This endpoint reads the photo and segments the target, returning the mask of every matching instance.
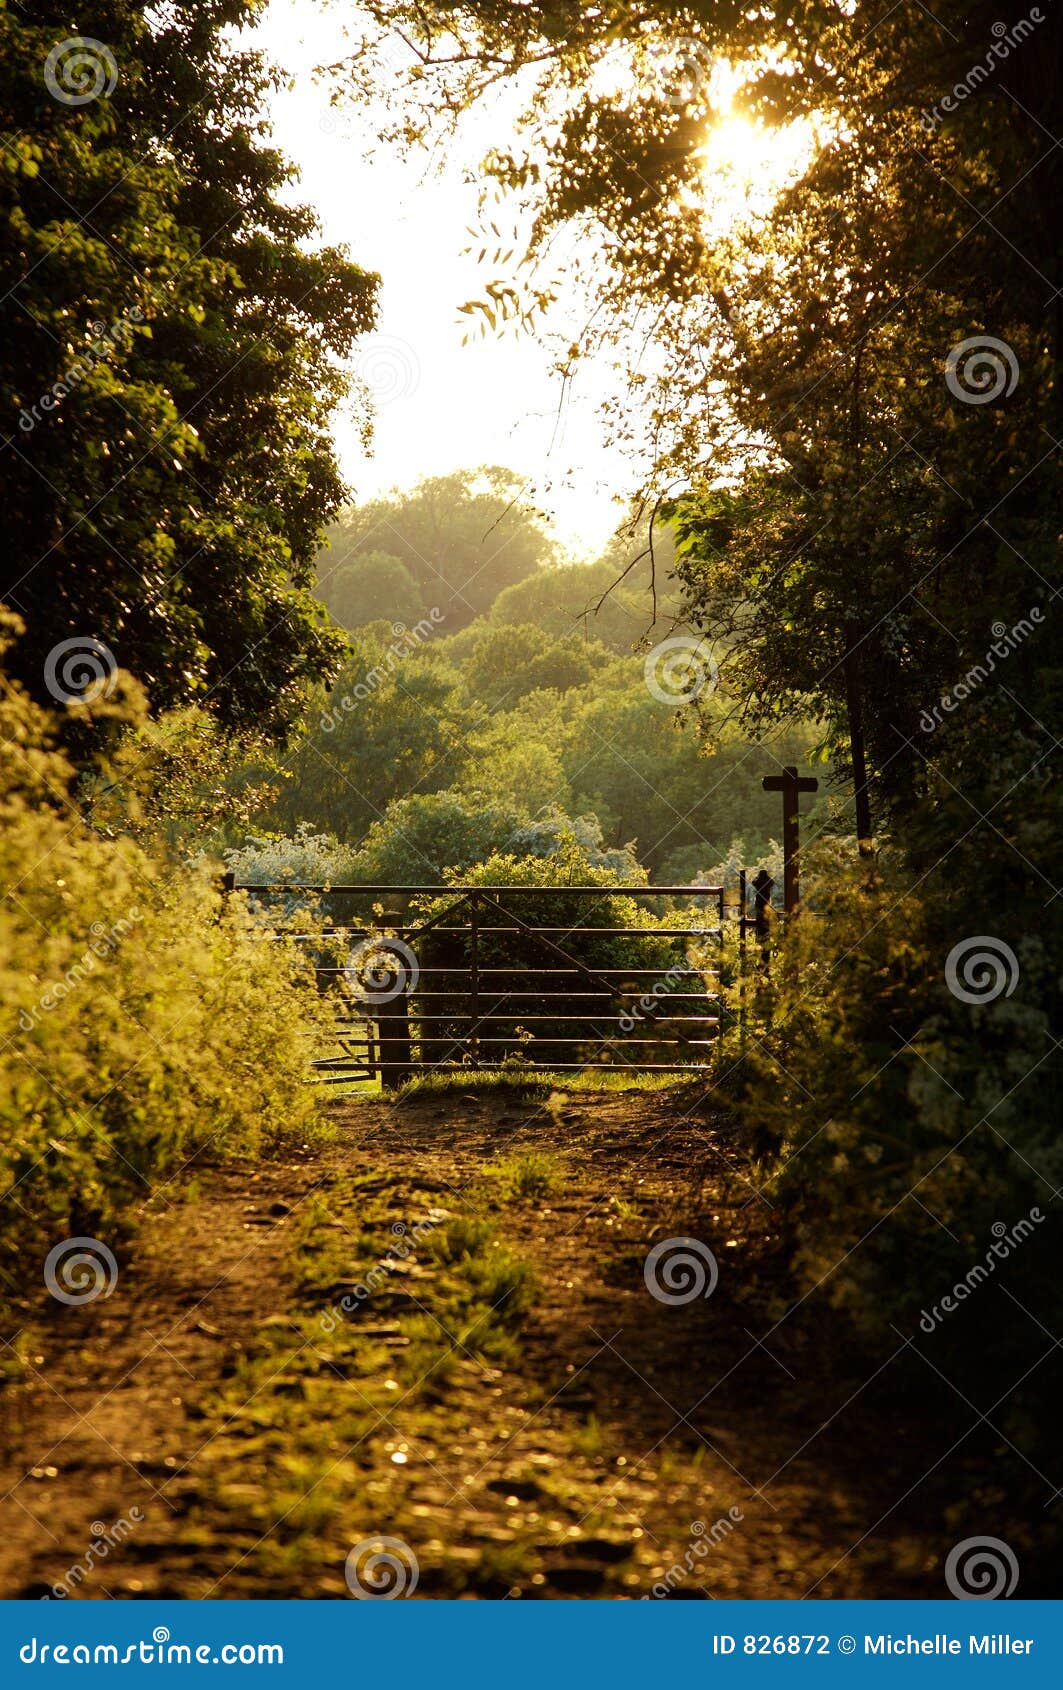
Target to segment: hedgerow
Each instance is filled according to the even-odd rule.
[[[54,723],[17,687],[0,682],[0,1014],[0,1298],[41,1282],[41,1257],[57,1242],[80,1235],[120,1241],[151,1190],[197,1155],[250,1157],[315,1129],[316,1102],[306,1083],[309,1032],[320,1011],[311,973],[290,942],[270,940],[240,898],[225,899],[209,865],[194,871],[150,854],[130,836],[102,837],[84,821],[72,766],[55,746]]]

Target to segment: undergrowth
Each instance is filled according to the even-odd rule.
[[[318,1103],[306,1080],[312,1036],[321,1013],[312,975],[292,944],[268,941],[241,900],[223,898],[209,867],[196,870],[150,852],[130,836],[95,831],[82,808],[73,770],[54,743],[52,721],[13,684],[0,683],[0,1002],[5,1037],[0,1045],[0,1300],[12,1306],[41,1293],[45,1257],[67,1240],[89,1238],[118,1251],[155,1184],[185,1168],[194,1156],[257,1157],[283,1142],[301,1143],[321,1132]],[[61,1259],[55,1277],[64,1286]]]

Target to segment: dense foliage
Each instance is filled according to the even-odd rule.
[[[467,926],[471,906],[442,897],[415,901],[416,916],[439,922],[422,940],[423,990],[410,998],[417,1037],[431,1040],[430,1059],[517,1063],[532,1056],[539,1065],[564,1069],[583,1063],[617,1066],[690,1061],[698,1056],[684,1021],[667,1021],[667,1014],[705,1014],[707,983],[691,954],[685,941],[654,929],[674,925],[669,914],[658,915],[647,902],[612,888],[645,883],[644,871],[601,867],[570,835],[559,839],[555,851],[539,856],[498,852],[453,878],[470,887],[488,888],[474,904],[477,919],[476,958],[482,979],[476,1039],[470,1052],[468,972],[474,944]],[[636,1006],[656,981],[659,993],[646,1012]],[[539,976],[545,968],[562,971],[544,983]],[[451,909],[460,910],[460,921],[446,918]],[[639,929],[637,936],[614,930]],[[546,929],[535,936],[524,928]]]
[[[130,838],[106,840],[85,824],[74,801],[75,771],[53,744],[57,727],[18,686],[4,683],[0,696],[0,877],[11,891],[0,906],[4,961],[0,981],[4,1037],[0,1054],[3,1137],[0,1162],[4,1223],[0,1241],[0,1280],[5,1298],[40,1280],[40,1263],[52,1246],[69,1237],[97,1236],[118,1250],[131,1216],[162,1179],[178,1173],[199,1150],[216,1157],[256,1155],[280,1142],[298,1142],[314,1129],[317,1105],[307,1079],[308,1036],[319,1016],[317,992],[293,946],[266,943],[238,899],[224,903],[208,870],[196,876],[147,854]]]
[[[799,722],[765,746],[733,724],[733,701],[707,698],[701,715],[714,737],[704,745],[647,686],[644,653],[618,654],[597,641],[553,634],[547,628],[479,619],[453,637],[424,625],[424,638],[396,637],[388,624],[371,624],[352,635],[350,657],[310,732],[284,762],[284,785],[267,824],[290,835],[301,823],[331,834],[353,850],[371,880],[400,869],[399,880],[429,883],[443,868],[480,862],[487,850],[513,849],[512,829],[518,817],[526,828],[554,812],[591,818],[595,848],[630,853],[660,880],[690,878],[722,860],[735,836],[743,838],[750,863],[762,858],[779,827],[778,798],[761,790],[761,778],[786,762],[806,763],[815,735]]]
[[[257,14],[257,0],[178,0],[162,8],[109,0],[92,13],[93,40],[76,52],[79,18],[68,5],[15,7],[0,3],[0,92],[4,109],[0,182],[0,271],[7,328],[0,357],[0,401],[4,406],[7,573],[0,595],[23,615],[27,631],[8,664],[47,705],[46,659],[64,641],[97,641],[146,686],[154,708],[203,701],[226,723],[282,732],[299,715],[305,682],[330,668],[340,647],[309,591],[320,531],[343,499],[328,419],[345,383],[338,363],[372,322],[375,282],[339,251],[314,245],[315,218],[288,198],[291,168],[269,144],[261,110],[277,80],[255,54],[233,44],[233,30]]]

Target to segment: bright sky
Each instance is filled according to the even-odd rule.
[[[327,242],[347,244],[355,261],[382,274],[378,333],[363,342],[354,364],[376,398],[373,455],[365,456],[354,419],[338,415],[335,430],[345,474],[359,498],[436,473],[487,463],[502,463],[529,479],[529,496],[552,516],[560,538],[572,551],[594,554],[618,524],[637,473],[629,462],[605,450],[598,406],[618,379],[607,367],[584,368],[562,399],[560,378],[552,372],[550,346],[511,334],[461,345],[468,324],[456,310],[461,301],[481,296],[485,275],[465,249],[476,214],[477,188],[464,178],[498,134],[498,114],[487,112],[467,126],[459,147],[449,144],[441,171],[423,150],[404,159],[383,146],[367,159],[375,131],[373,112],[330,108],[327,88],[311,76],[314,67],[341,55],[335,13],[313,0],[273,0],[257,38],[295,82],[272,109],[275,140],[301,170],[301,197],[316,208]],[[740,120],[727,120],[719,136],[719,153],[728,168],[764,182],[764,144]],[[559,306],[555,327],[568,338],[578,326],[578,313]]]

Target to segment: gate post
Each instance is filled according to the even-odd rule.
[[[401,956],[394,955],[394,965],[391,971],[392,981],[400,987],[393,995],[379,1004],[376,1019],[380,1060],[396,1067],[381,1070],[382,1088],[396,1090],[414,1076],[409,1009],[409,977]],[[403,919],[400,912],[384,911],[381,918],[383,923],[399,928]]]
[[[378,1045],[381,1063],[397,1065],[380,1069],[383,1088],[391,1090],[397,1089],[412,1077],[412,1044],[410,1030],[408,992],[405,981],[394,998],[379,1006],[377,1017]],[[397,969],[394,976],[397,981],[403,977],[401,969]]]
[[[760,869],[753,882],[755,906],[754,928],[757,938],[760,943],[762,960],[767,964],[769,952],[768,948],[771,914],[771,899],[774,886],[774,880],[765,869]]]
[[[738,934],[739,947],[738,970],[738,992],[739,1002],[738,1013],[740,1050],[745,1048],[748,1016],[747,996],[748,992],[747,969],[748,883],[747,870],[743,867],[739,871],[739,911]]]
[[[479,1066],[480,1047],[479,1028],[479,913],[477,897],[473,894],[469,900],[470,958],[470,1002],[469,1006],[470,1022],[468,1048],[475,1065]]]

